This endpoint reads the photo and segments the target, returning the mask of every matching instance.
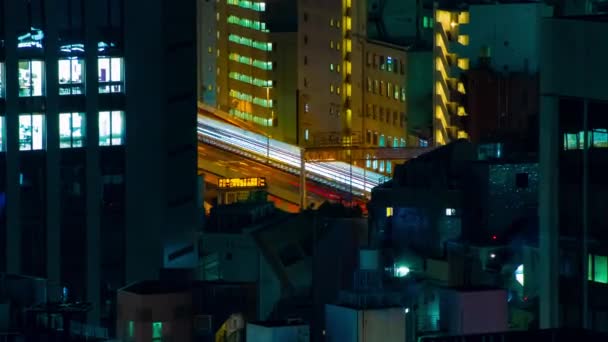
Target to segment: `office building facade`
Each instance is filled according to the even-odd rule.
[[[539,211],[541,267],[545,270],[540,277],[540,328],[571,327],[581,327],[605,332],[608,316],[606,285],[608,281],[608,257],[605,214],[607,209],[605,198],[608,187],[605,175],[608,168],[608,98],[602,80],[608,76],[608,69],[603,62],[608,56],[605,44],[599,44],[608,32],[608,21],[605,16],[583,16],[545,19],[543,26],[539,145],[540,156]]]
[[[65,287],[70,299],[91,302],[94,308],[90,318],[112,320],[112,293],[127,282],[139,279],[155,278],[167,252],[192,242],[196,225],[196,37],[194,1],[176,6],[167,1],[145,1],[146,16],[140,16],[142,1],[109,0],[90,2],[80,0],[10,1],[0,1],[0,55],[1,75],[0,122],[2,126],[0,161],[0,215],[1,266],[3,271],[44,277],[57,286]]]

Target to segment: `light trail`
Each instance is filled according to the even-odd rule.
[[[274,166],[294,174],[300,174],[301,158],[301,148],[273,139],[268,139],[266,136],[248,131],[223,122],[199,115],[198,120],[198,134],[201,141],[217,146],[230,151],[256,160],[265,162],[268,154],[268,161]],[[333,162],[318,162],[305,164],[308,178],[320,183],[325,184],[343,191],[350,192],[358,196],[368,196],[372,188],[380,184],[385,175],[363,169],[344,162],[335,161]]]

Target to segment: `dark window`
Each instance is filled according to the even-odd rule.
[[[519,173],[517,174],[516,175],[516,186],[519,188],[527,188],[529,183],[528,173]]]
[[[308,37],[306,34],[304,37],[304,44],[307,44],[308,42]]]
[[[308,20],[308,13],[304,13],[303,16],[304,23],[305,22],[309,21]]]
[[[228,252],[227,254],[226,252],[225,259],[228,260],[232,260],[232,253]]]

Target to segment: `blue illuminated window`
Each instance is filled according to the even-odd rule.
[[[6,151],[6,147],[5,136],[6,136],[5,131],[5,118],[4,116],[0,116],[0,152],[2,152]]]
[[[123,58],[117,57],[98,57],[98,69],[99,91],[101,93],[119,93],[124,92],[124,65]]]
[[[18,77],[19,91],[19,97],[44,96],[45,88],[45,83],[44,62],[39,60],[20,60],[18,64],[18,69],[19,73]]]
[[[380,137],[379,142],[379,146],[381,147],[385,147],[385,138],[384,134],[381,134]]]
[[[60,148],[69,148],[82,147],[84,143],[85,126],[84,125],[84,114],[76,112],[74,113],[60,113],[59,118],[59,138]]]
[[[84,59],[76,57],[69,58],[63,58],[59,60],[59,95],[67,95],[84,94],[84,73],[85,69],[84,64]]]
[[[120,111],[103,111],[99,113],[99,146],[107,146],[122,145],[125,143],[124,138],[124,112]]]
[[[0,98],[4,98],[5,96],[5,64],[2,62],[0,62]]]
[[[45,136],[44,123],[44,115],[39,113],[28,114],[19,114],[19,150],[40,150],[44,149]]]

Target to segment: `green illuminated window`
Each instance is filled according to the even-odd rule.
[[[127,335],[130,339],[131,338],[134,336],[134,321],[128,321],[127,326]]]
[[[229,75],[230,78],[243,82],[261,87],[267,88],[273,86],[273,81],[271,80],[264,80],[252,77],[252,76],[242,74],[235,72],[230,72]]]
[[[153,322],[152,325],[152,337],[153,341],[158,341],[162,340],[162,322]]]
[[[595,261],[594,266],[594,281],[601,283],[608,283],[608,257],[606,256],[601,256],[598,255],[594,256]]]
[[[255,60],[250,57],[242,56],[238,54],[234,53],[229,54],[229,59],[236,62],[244,64],[253,66],[259,69],[266,70],[272,70],[273,66],[271,61],[265,61]]]
[[[265,2],[256,2],[245,0],[227,0],[227,4],[232,5],[233,5],[252,10],[261,12],[265,11],[266,7],[266,6]]]
[[[269,32],[266,28],[266,24],[262,22],[239,17],[232,15],[228,17],[227,22],[233,24],[238,25],[243,27],[261,31],[264,32]]]
[[[269,108],[273,107],[273,101],[271,98],[270,100],[258,98],[259,97],[254,97],[250,94],[240,92],[233,89],[231,89],[229,94],[232,97],[243,101],[250,102],[263,107]]]
[[[272,43],[268,42],[263,42],[252,40],[251,38],[243,37],[234,34],[230,34],[228,38],[230,40],[229,41],[242,45],[255,48],[264,51],[272,51]]]
[[[594,255],[589,254],[588,259],[588,280],[600,283],[608,284],[608,256]]]
[[[268,118],[260,117],[244,111],[241,111],[237,109],[230,109],[229,113],[241,119],[253,122],[255,124],[267,127],[273,126],[273,120],[272,118]]]

